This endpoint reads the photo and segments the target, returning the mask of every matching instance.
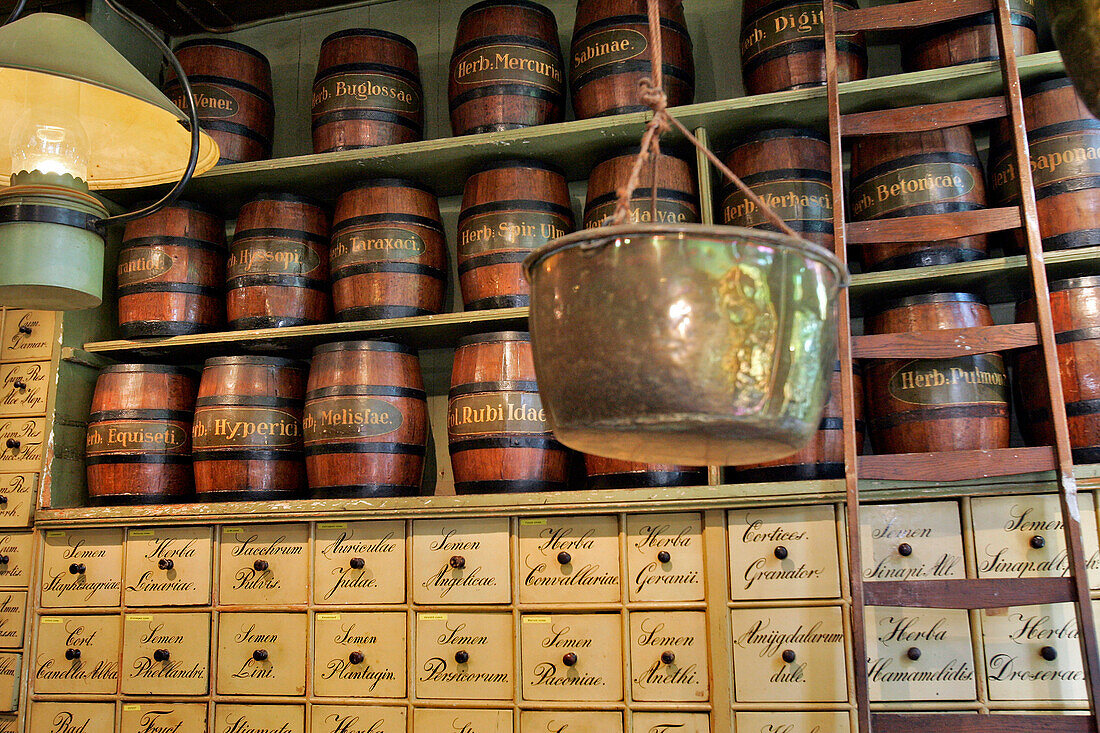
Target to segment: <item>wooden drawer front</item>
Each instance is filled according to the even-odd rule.
[[[42,466],[45,434],[45,419],[40,417],[2,417],[0,421],[0,472],[35,472],[40,470]]]
[[[512,615],[505,613],[423,613],[417,615],[416,636],[416,695],[420,698],[463,699],[511,699],[513,695],[514,656]]]
[[[706,616],[701,612],[662,612],[630,613],[630,631],[632,682],[632,698],[641,701],[690,701],[699,702],[708,699],[708,679]]]
[[[316,525],[314,546],[315,558],[314,602],[318,604],[372,604],[401,603],[405,601],[405,521],[372,521],[320,523]]]
[[[219,546],[220,560],[219,587],[219,601],[224,604],[303,604],[307,602],[308,554],[308,526],[304,524],[272,524],[222,528]]]
[[[0,537],[0,588],[28,588],[33,550],[33,535],[29,533],[2,533]]]
[[[704,582],[701,516],[694,513],[634,515],[627,516],[627,568],[629,595],[630,601],[695,601],[704,599]]]
[[[710,733],[710,724],[709,715],[705,714],[654,712],[635,712],[633,716],[632,733]]]
[[[480,519],[422,520],[413,522],[413,599],[422,604],[484,604],[507,603],[511,601],[509,523],[507,518]]]
[[[621,596],[620,582],[618,520],[615,516],[520,518],[519,538],[520,578],[519,598],[522,603],[551,603],[566,600],[575,603],[618,602]]]
[[[121,646],[121,621],[118,615],[102,615],[64,617],[40,616],[35,662],[32,672],[32,688],[36,693],[55,694],[115,694],[118,689],[119,654]]]
[[[127,606],[173,606],[210,604],[211,586],[213,536],[211,527],[158,527],[158,528],[132,529],[127,532],[127,547],[125,569],[125,597]]]
[[[0,527],[10,527],[14,528],[30,526],[33,514],[37,484],[37,473],[14,473],[12,474],[0,474]]]
[[[46,414],[51,372],[51,363],[47,361],[0,365],[0,416],[41,416]]]
[[[368,706],[364,705],[313,705],[310,714],[310,733],[407,733],[407,713],[405,707]]]
[[[973,655],[968,612],[964,610],[912,609],[881,607],[867,607],[865,613],[867,636],[868,673],[870,696],[873,701],[975,700],[976,696]]]
[[[51,358],[55,342],[55,324],[56,314],[51,311],[39,311],[15,309],[10,309],[5,312],[0,347],[0,362],[47,360]]]
[[[523,711],[520,718],[520,733],[612,733],[624,731],[623,716],[621,712],[570,712],[548,711]]]
[[[522,618],[521,629],[522,693],[525,700],[567,701],[580,700],[619,701],[623,695],[622,627],[620,614],[556,614],[549,616],[526,615]],[[570,666],[567,662],[567,655],[575,655],[575,662]]]
[[[407,670],[406,635],[407,617],[404,612],[382,613],[317,613],[315,617],[313,690],[319,696],[378,698],[404,697],[406,693]]]
[[[871,505],[861,509],[861,544],[865,579],[893,581],[954,579],[965,577],[959,507],[956,502],[923,502],[903,504]]]
[[[849,714],[841,712],[783,712],[738,712],[735,716],[735,733],[847,733],[853,730]]]
[[[0,654],[0,712],[11,712],[19,709],[19,683],[22,658],[22,654],[6,652]]]
[[[1086,699],[1086,691],[1075,614],[1072,604],[1063,604],[982,610],[981,621],[986,661],[987,687],[990,700],[1043,700]],[[1054,649],[1057,657],[1049,662],[1040,655],[1047,646]]]
[[[206,704],[190,703],[154,703],[123,703],[121,715],[121,733],[206,733],[208,713]]]
[[[213,733],[306,733],[304,705],[271,705],[231,704],[215,703]]]
[[[306,647],[308,624],[306,613],[223,613],[219,616],[217,687],[218,694],[271,695],[302,695],[305,687]]]
[[[27,592],[13,591],[0,591],[0,649],[19,649],[23,647],[25,623],[27,610]]]
[[[513,733],[513,714],[511,710],[470,710],[417,708],[413,714],[413,733]]]
[[[211,617],[209,613],[131,614],[124,617],[123,630],[122,693],[129,694],[198,695],[207,694],[209,687],[210,639],[212,632]]]
[[[773,608],[733,609],[732,614],[734,663],[736,700],[744,702],[839,702],[847,700],[845,665],[845,643],[841,609],[834,607],[815,608]],[[785,651],[795,652],[792,663],[782,659]]]
[[[115,714],[115,704],[110,703],[33,702],[30,706],[30,718],[29,733],[106,733],[114,730]]]
[[[122,529],[97,529],[93,530],[48,530],[43,533],[43,564],[41,606],[48,608],[117,607],[121,603],[122,552]]]
[[[728,512],[732,598],[736,600],[840,597],[840,589],[835,509],[831,506],[816,506],[737,510]]]
[[[1068,576],[1068,562],[1058,495],[1052,494],[1022,496],[973,498],[972,507],[978,576],[985,578],[1012,578]],[[1096,516],[1092,494],[1082,493],[1079,497],[1082,541],[1088,566],[1090,587],[1100,587],[1100,551],[1098,547]]]

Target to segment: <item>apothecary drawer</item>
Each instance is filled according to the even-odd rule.
[[[521,674],[523,699],[535,701],[617,701],[623,698],[622,620],[619,614],[588,614],[524,615],[521,620]]]
[[[42,694],[114,694],[118,692],[119,658],[121,647],[121,618],[117,615],[72,615],[68,616],[40,616],[38,620],[38,636],[31,682],[33,691]]]
[[[0,588],[27,588],[29,583],[34,537],[32,533],[0,533]]]
[[[986,663],[986,678],[990,700],[1082,700],[1087,698],[1075,611],[1071,603],[981,610],[980,615]]]
[[[0,343],[0,362],[43,360],[50,359],[55,345],[55,332],[56,314],[51,311],[42,311],[15,309],[7,309],[4,314],[2,336]]]
[[[228,526],[221,529],[219,544],[219,599],[222,604],[270,605],[305,604],[308,599],[307,587],[308,571],[308,524],[281,524]]]
[[[45,419],[41,417],[0,417],[0,472],[38,472],[42,466],[45,435]]]
[[[603,711],[586,712],[564,711],[523,711],[520,717],[520,733],[622,733],[624,729],[623,714],[619,712]]]
[[[29,707],[29,721],[28,733],[55,733],[67,731],[80,731],[84,733],[95,731],[113,731],[115,723],[115,703],[56,702],[32,702]]]
[[[23,363],[0,365],[0,416],[6,417],[23,416],[41,416],[46,414],[48,392],[50,383],[51,365],[49,361]]]
[[[511,582],[509,521],[506,517],[445,520],[419,520],[413,522],[413,600],[421,604],[503,604],[511,601]]]
[[[211,527],[159,527],[129,529],[126,536],[125,583],[125,598],[127,606],[168,606],[205,605],[210,602],[213,546],[213,532]]]
[[[214,707],[214,722],[213,733],[232,733],[236,731],[276,731],[280,733],[306,733],[305,722],[305,710],[303,705],[247,704],[216,703]]]
[[[853,730],[850,715],[843,712],[817,712],[769,711],[767,712],[739,712],[735,714],[735,733],[849,733]]]
[[[869,692],[871,701],[966,701],[976,699],[975,672],[968,611],[962,610],[878,607],[866,607],[865,612],[867,644]]]
[[[627,540],[627,571],[629,599],[635,602],[666,601],[701,601],[705,595],[704,563],[701,516],[695,513],[629,515],[626,520]]]
[[[310,709],[310,733],[403,733],[407,731],[407,710],[403,707],[397,707],[374,705],[315,705]]]
[[[965,571],[959,506],[955,501],[867,505],[860,510],[863,575],[866,581],[939,580],[965,578]]]
[[[209,730],[207,726],[208,712],[207,705],[199,703],[157,702],[141,703],[122,703],[120,733],[158,733],[162,731],[169,733],[205,733]]]
[[[503,700],[512,698],[514,681],[514,637],[512,615],[508,613],[486,612],[482,613],[419,613],[416,620],[416,694],[418,698]]]
[[[407,685],[407,651],[406,641],[407,617],[404,612],[336,612],[315,614],[313,689],[316,696],[372,698],[399,698],[405,696]]]
[[[22,649],[24,641],[24,633],[27,609],[28,593],[23,591],[0,591],[0,649]]]
[[[423,731],[433,733],[513,733],[513,712],[509,710],[475,710],[418,708],[413,711],[413,732]]]
[[[762,508],[731,510],[728,515],[731,591],[733,600],[755,600],[840,597],[840,589],[836,512],[832,505]]]
[[[646,712],[634,712],[631,733],[710,733],[710,722],[709,715],[701,713]]]
[[[193,695],[207,694],[209,686],[210,640],[212,632],[211,614],[207,613],[162,613],[158,614],[129,614],[123,617],[122,693],[126,694]]]
[[[11,712],[19,709],[20,691],[20,677],[23,654],[4,652],[0,654],[0,712]]]
[[[0,527],[7,528],[20,528],[29,526],[33,517],[38,474],[33,472],[24,473],[8,473],[0,474]]]
[[[519,523],[519,599],[525,603],[599,603],[618,602],[621,598],[618,521],[615,516],[571,516],[562,517],[520,518]]]
[[[700,702],[709,699],[709,679],[706,616],[701,612],[635,612],[630,614],[630,644],[632,679],[632,698],[638,701],[683,701]]]
[[[220,613],[218,624],[218,650],[217,693],[229,695],[302,695],[305,687],[308,621],[305,613]]]
[[[314,602],[321,605],[353,604],[395,604],[404,602],[406,595],[406,576],[405,572],[406,550],[405,521],[323,522],[316,524],[314,546]]]
[[[120,605],[123,561],[122,529],[83,529],[79,530],[48,530],[43,533],[43,562],[41,606],[51,608],[116,607]]]

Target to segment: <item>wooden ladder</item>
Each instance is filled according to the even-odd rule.
[[[846,262],[848,245],[947,239],[1024,227],[1037,323],[962,329],[954,332],[890,334],[852,338],[849,326],[851,313],[848,292],[842,292],[839,305],[841,372],[846,475],[847,527],[856,698],[859,733],[934,733],[1084,732],[1100,730],[1100,664],[1079,521],[1077,492],[1030,167],[1021,89],[1007,0],[916,0],[871,8],[837,11],[833,0],[824,0],[828,117],[834,202],[835,252]],[[870,713],[864,606],[889,606],[970,610],[1074,602],[1090,707],[1089,716],[964,713]],[[1057,474],[1070,571],[1067,578],[1056,578],[864,582],[860,546],[859,478],[904,478],[927,481],[970,479],[1054,469]],[[1056,439],[1054,447],[889,456],[857,456],[852,368],[854,358],[932,358],[995,352],[1029,346],[1042,347]],[[912,133],[1003,118],[1010,119],[1021,195],[1019,206],[846,224],[842,150],[842,138],[887,133]],[[1004,96],[884,110],[843,114],[839,95],[837,33],[913,29],[991,12],[995,14]]]

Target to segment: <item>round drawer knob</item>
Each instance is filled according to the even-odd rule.
[[[13,387],[19,390],[24,390],[28,387],[25,382],[21,380],[15,380],[13,383]]]
[[[0,495],[0,506],[7,505],[8,501],[7,497],[3,495]]]
[[[256,649],[252,654],[252,659],[258,662],[262,662],[267,660],[269,655],[267,651],[263,649]]]
[[[170,656],[169,650],[165,649],[158,649],[153,652],[153,657],[154,661],[161,662],[165,662],[169,660]]]
[[[258,572],[267,572],[270,566],[268,561],[260,559],[255,561],[253,565],[254,570]]]
[[[453,569],[464,569],[466,565],[465,557],[455,555],[451,557],[448,564]]]
[[[17,328],[19,332],[26,335],[30,335],[32,332],[32,328],[26,325],[21,325]]]
[[[570,667],[574,666],[578,660],[577,654],[570,652],[563,655],[562,661],[565,666]]]
[[[912,661],[918,661],[921,657],[922,653],[920,649],[916,647],[912,647],[907,650],[906,655],[907,658]]]
[[[1038,535],[1031,537],[1029,542],[1030,548],[1038,550],[1044,548],[1046,544],[1045,537]]]
[[[86,568],[85,564],[81,563],[72,563],[69,567],[70,574],[77,575],[82,575],[86,573]]]
[[[658,552],[657,557],[658,561],[663,564],[668,564],[671,560],[671,556],[669,552],[661,550],[663,551]]]
[[[363,569],[365,566],[365,559],[357,557],[354,557],[349,560],[349,564],[352,569],[359,570]]]
[[[675,653],[671,651],[664,651],[661,655],[661,662],[666,665],[670,665],[674,663],[675,659]]]
[[[6,446],[10,449],[15,450],[19,449],[20,445],[21,445],[20,441],[14,438],[8,438],[6,442]]]
[[[459,664],[466,664],[469,660],[469,653],[463,650],[459,650],[461,651],[456,652],[454,657],[456,662]]]
[[[174,560],[167,558],[163,558],[158,561],[158,565],[159,569],[166,571],[174,569]]]
[[[788,649],[783,651],[781,657],[784,662],[788,664],[794,663],[796,659],[796,653],[792,650]]]
[[[77,648],[68,648],[65,652],[65,656],[66,660],[72,661],[77,660],[81,658],[81,650]]]
[[[349,662],[354,665],[362,664],[364,660],[364,655],[359,651],[352,651],[349,655]]]
[[[557,557],[557,561],[562,565],[567,565],[571,563],[572,559],[571,555],[567,552],[563,551],[558,553]]]
[[[898,554],[904,557],[908,557],[912,555],[913,549],[909,543],[903,543],[898,546]]]
[[[1054,661],[1058,655],[1057,651],[1054,647],[1048,646],[1044,646],[1039,651],[1039,656],[1046,661]]]
[[[774,551],[774,555],[777,559],[782,561],[787,559],[789,555],[788,549],[783,546],[777,546]]]
[[[5,555],[0,555],[0,565],[7,565],[9,562],[9,556]]]

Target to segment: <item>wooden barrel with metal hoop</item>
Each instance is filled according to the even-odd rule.
[[[643,166],[639,184],[632,196],[630,208],[630,221],[634,223],[652,223],[671,224],[699,222],[699,208],[695,177],[691,165],[682,158],[662,153],[657,160],[656,219],[652,210],[652,181],[648,164]],[[616,208],[619,187],[627,180],[637,157],[637,146],[618,152],[595,166],[589,176],[583,220],[584,228],[600,227],[613,216]]]
[[[903,64],[909,72],[984,61],[993,61],[1001,58],[996,27],[995,12],[991,11],[915,31],[910,41],[903,44]],[[1009,0],[1009,6],[1015,52],[1018,57],[1038,52],[1036,9],[1035,0]]]
[[[584,462],[586,477],[586,488],[594,490],[628,488],[639,488],[708,485],[707,468],[665,464],[652,464],[601,457],[585,453]]]

